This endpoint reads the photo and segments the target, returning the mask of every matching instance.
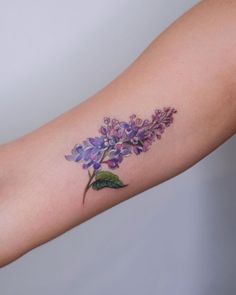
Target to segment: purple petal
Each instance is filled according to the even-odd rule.
[[[119,167],[118,162],[114,159],[109,159],[111,160],[107,160],[106,163],[107,163],[109,168],[114,169]]]
[[[103,135],[107,135],[107,131],[108,131],[106,127],[102,126],[100,129],[100,133]]]
[[[139,155],[143,150],[144,149],[140,146],[133,146],[133,150],[136,155]]]
[[[83,163],[82,167],[84,168],[82,169],[86,169],[89,168],[92,164],[93,166],[93,161],[90,161],[86,163]]]
[[[91,147],[86,149],[85,148],[83,158],[85,161],[89,160],[91,156],[91,152],[93,151],[93,148]]]
[[[65,159],[69,161],[74,161],[74,156],[70,155],[65,155]]]
[[[101,164],[97,162],[94,162],[93,164],[93,168],[96,170],[98,170],[101,166]]]

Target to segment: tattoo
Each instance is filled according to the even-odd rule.
[[[112,119],[107,117],[104,118],[104,125],[101,126],[99,130],[100,135],[92,138],[92,137],[87,138],[82,144],[76,144],[69,155],[64,156],[68,161],[81,162],[83,168],[88,170],[88,174],[89,180],[84,190],[82,203],[85,203],[86,194],[91,187],[94,190],[99,190],[105,188],[111,188],[116,189],[125,187],[128,184],[124,184],[117,175],[108,170],[103,170],[102,167],[105,166],[112,170],[117,169],[122,162],[124,158],[133,154],[139,155],[140,153],[148,151],[152,143],[157,139],[161,139],[161,136],[167,126],[168,128],[173,121],[173,114],[177,112],[174,108],[166,107],[162,109],[164,110],[156,109],[150,121],[149,119],[143,120],[137,117],[135,114],[131,115],[128,122],[120,121],[116,119]]]

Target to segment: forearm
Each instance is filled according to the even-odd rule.
[[[0,176],[2,180],[0,207],[0,261],[2,265],[14,259],[36,246],[49,240],[76,225],[109,208],[131,197],[180,173],[201,159],[234,134],[236,127],[235,77],[236,65],[235,41],[236,15],[236,5],[226,1],[205,1],[183,17],[152,43],[136,61],[123,73],[106,87],[77,107],[30,134],[1,147],[0,156],[3,169]],[[64,156],[69,154],[74,145],[82,143],[86,138],[100,136],[99,129],[105,117],[115,118],[121,121],[128,121],[133,112],[142,119],[150,119],[156,108],[163,109],[163,107],[175,108],[178,112],[173,115],[174,121],[164,132],[161,139],[153,141],[148,150],[137,155],[133,153],[124,159],[117,169],[109,169],[106,164],[101,163],[105,170],[113,172],[127,185],[118,189],[108,188],[97,190],[89,189],[86,193],[86,199],[83,205],[84,191],[89,179],[88,169],[82,169],[82,163],[68,162]]]

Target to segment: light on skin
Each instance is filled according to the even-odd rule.
[[[14,141],[0,146],[0,182],[0,265],[4,266],[34,248],[48,241],[90,218],[150,188],[179,174],[202,159],[234,134],[236,130],[236,29],[236,1],[207,0],[200,3],[179,19],[149,45],[136,61],[104,88],[84,102],[33,132]],[[85,206],[82,205],[83,192],[88,179],[87,171],[81,168],[78,163],[66,161],[64,157],[76,143],[80,143],[86,138],[96,136],[104,116],[114,117],[125,122],[133,112],[141,118],[148,118],[156,108],[162,108],[170,105],[178,110],[173,123],[166,131],[162,139],[152,145],[149,151],[136,157],[128,157],[119,168],[119,176],[128,186],[119,190],[107,188],[97,191],[90,190],[87,195]]]

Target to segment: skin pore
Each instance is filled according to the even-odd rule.
[[[33,132],[18,139],[0,146],[0,265],[4,266],[34,248],[54,238],[73,227],[131,197],[179,174],[206,156],[236,132],[236,33],[236,1],[207,0],[200,3],[179,19],[149,45],[134,63],[109,84],[84,102]],[[127,122],[133,113],[143,119],[150,118],[156,109],[162,109],[168,106],[177,110],[173,123],[168,127],[160,140],[153,142],[148,151],[125,158],[116,170],[105,168],[115,174],[127,185],[119,189],[105,188],[98,190],[87,190],[86,201],[83,206],[84,189],[88,181],[88,171],[74,161],[67,161],[65,158],[76,144],[81,144],[86,138],[99,136],[99,129],[103,123],[103,117],[116,118],[120,121]]]

